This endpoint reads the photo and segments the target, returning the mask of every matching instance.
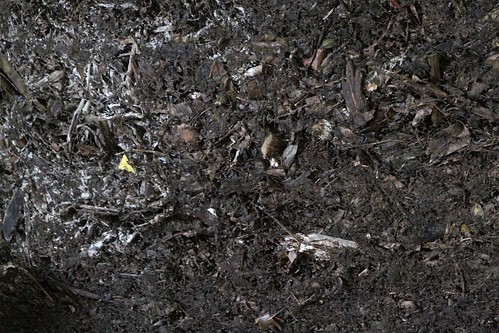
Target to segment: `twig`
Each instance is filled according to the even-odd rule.
[[[263,213],[269,217],[275,222],[284,230],[293,238],[300,244],[302,243],[294,233],[292,232],[286,227],[278,220],[274,217],[268,213],[261,209],[259,209],[259,207],[252,203],[251,203],[255,208]]]
[[[122,210],[116,208],[112,208],[96,206],[95,206],[83,204],[78,207],[82,209],[83,210],[88,211],[100,214],[109,215],[118,215]]]
[[[48,293],[41,285],[31,273],[25,269],[21,267],[21,268],[35,283],[45,295],[50,301],[50,302],[54,303],[54,301],[53,299]]]
[[[329,16],[333,13],[336,8],[337,7],[333,7],[323,18],[323,22],[324,21],[328,20]]]

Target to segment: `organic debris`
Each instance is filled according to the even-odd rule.
[[[271,315],[266,314],[256,319],[255,322],[258,326],[261,331],[265,331],[269,329],[275,329],[278,331],[282,331],[284,327],[284,319],[281,318],[276,315],[271,316]]]
[[[285,236],[284,241],[281,245],[287,249],[290,260],[292,262],[296,259],[297,253],[307,253],[309,254],[318,260],[328,260],[333,256],[332,252],[336,248],[356,248],[359,246],[356,242],[320,234],[310,234],[306,235],[298,233],[291,236]]]
[[[497,262],[499,114],[497,0],[467,1],[302,1],[1,1],[0,110],[0,217],[3,235],[0,239],[0,332],[253,332],[258,329],[288,332],[397,332],[410,331],[495,332],[497,324]],[[285,309],[283,314],[268,315],[262,309]]]

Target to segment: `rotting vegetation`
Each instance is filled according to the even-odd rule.
[[[2,2],[1,87],[0,171],[3,239],[0,248],[0,329],[21,332],[255,332],[266,330],[289,332],[393,332],[446,331],[493,332],[497,326],[498,264],[497,250],[498,209],[499,9],[493,0],[477,2],[355,1],[279,1],[269,2],[199,1],[166,2],[150,0],[103,2],[46,1],[34,4],[21,1]]]

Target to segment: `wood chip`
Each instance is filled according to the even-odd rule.
[[[342,93],[345,100],[346,106],[350,116],[350,123],[356,128],[362,128],[372,116],[370,118],[366,113],[366,105],[365,98],[362,92],[362,81],[361,72],[357,69],[355,67],[351,61],[348,61],[346,67],[346,76],[342,84]]]

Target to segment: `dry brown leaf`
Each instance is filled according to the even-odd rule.
[[[228,72],[220,62],[214,61],[210,67],[210,71],[209,76],[216,81],[217,81],[228,91],[234,91],[234,86],[230,76]]]
[[[271,133],[269,134],[268,134],[263,143],[261,149],[262,154],[264,158],[268,158],[274,156],[272,155],[280,154],[283,150],[285,145],[283,141],[275,135]]]
[[[198,134],[197,130],[193,129],[190,125],[186,124],[182,124],[178,126],[176,131],[178,136],[179,136],[184,143],[188,143],[194,141]]]
[[[437,134],[434,138],[430,140],[426,153],[432,157],[430,163],[437,161],[442,157],[449,155],[460,150],[465,147],[469,145],[471,141],[470,132],[468,128],[462,123],[458,122],[446,128]]]
[[[320,48],[318,48],[315,56],[312,62],[311,67],[313,70],[317,71],[320,69],[323,62],[326,57],[328,52],[324,49]]]

